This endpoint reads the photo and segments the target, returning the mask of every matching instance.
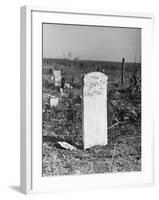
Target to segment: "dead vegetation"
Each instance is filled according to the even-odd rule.
[[[75,82],[72,89],[65,89],[65,95],[60,100],[58,106],[50,108],[48,101],[47,94],[60,96],[59,88],[52,85],[49,86],[48,76],[42,79],[44,84],[45,80],[48,84],[43,86],[43,159],[42,170],[43,168],[43,176],[63,175],[86,174],[112,172],[141,171],[141,77],[140,70],[134,71],[126,71],[125,76],[124,85],[121,87],[119,79],[120,71],[114,67],[113,70],[105,68],[108,76],[108,99],[107,103],[108,113],[108,145],[104,146],[96,146],[86,150],[83,150],[82,143],[82,108],[81,87],[82,83],[80,78]],[[76,149],[71,150],[63,148],[59,145],[58,141],[64,141],[75,147]],[[71,74],[72,72],[66,72]]]

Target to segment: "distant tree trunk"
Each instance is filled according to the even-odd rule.
[[[121,84],[123,87],[124,77],[124,70],[125,62],[125,58],[122,59],[121,72]]]

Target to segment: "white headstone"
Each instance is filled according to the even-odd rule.
[[[96,145],[106,145],[107,143],[107,77],[104,73],[98,72],[93,72],[86,74],[84,77],[83,100],[83,141],[84,149],[86,149]]]
[[[54,81],[54,76],[51,76],[51,81]]]
[[[55,86],[61,86],[61,71],[59,70],[54,70],[55,84]]]

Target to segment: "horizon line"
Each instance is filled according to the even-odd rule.
[[[122,60],[124,57],[121,59],[121,61],[114,61],[110,60],[112,61],[108,60],[98,60],[84,59],[76,59],[78,60],[74,59],[60,58],[50,58],[44,57],[46,58],[43,57],[42,59],[47,59],[58,60],[62,60],[73,61],[71,62],[75,61],[74,62],[89,61],[94,62],[92,61],[97,62],[114,62],[118,63],[121,62],[122,63]],[[141,64],[141,60],[140,62],[133,61],[135,62],[130,61],[126,62],[126,58],[125,61],[125,63],[131,63]]]

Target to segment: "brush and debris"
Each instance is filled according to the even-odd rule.
[[[95,146],[85,150],[83,149],[82,134],[82,92],[81,88],[82,86],[80,72],[76,66],[75,67],[73,72],[68,71],[61,75],[73,76],[68,73],[76,73],[78,79],[74,81],[72,88],[64,88],[61,95],[60,88],[52,86],[50,88],[47,83],[45,88],[43,86],[43,114],[42,118],[43,138],[43,157],[42,170],[43,176],[65,175],[80,174],[105,173],[116,172],[141,171],[141,72],[127,71],[125,73],[125,82],[121,87],[120,80],[118,77],[119,71],[115,68],[106,68],[106,71],[109,78],[108,80],[107,109],[108,114],[107,118],[108,126],[108,144],[105,146]],[[57,99],[52,100],[52,106],[50,106],[50,98],[55,95]],[[93,68],[86,67],[87,73]]]

